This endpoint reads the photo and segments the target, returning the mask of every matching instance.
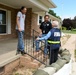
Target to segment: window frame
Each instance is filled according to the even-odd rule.
[[[2,25],[6,25],[6,33],[0,33],[0,35],[7,35],[8,34],[7,31],[8,28],[7,27],[8,24],[7,23],[8,20],[7,19],[8,14],[7,14],[7,10],[5,9],[0,8],[0,10],[5,11],[6,13],[6,24],[2,24]],[[1,24],[0,23],[0,25],[1,25]]]
[[[38,25],[41,25],[41,23],[39,23],[39,19],[40,21],[39,17],[42,16],[42,23],[44,20],[44,16],[39,14],[38,15]]]
[[[39,17],[39,24],[41,24],[40,21],[43,21],[43,16],[40,16]],[[41,17],[41,20],[40,18]]]

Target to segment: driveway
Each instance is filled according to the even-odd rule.
[[[71,36],[68,40],[62,47],[63,48],[65,48],[69,50],[72,56],[73,61],[72,66],[73,66],[72,69],[72,74],[70,75],[76,75],[76,64],[74,56],[74,51],[76,48],[76,34],[70,34]]]

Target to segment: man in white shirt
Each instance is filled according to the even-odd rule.
[[[18,40],[17,53],[15,54],[19,54],[21,52],[22,55],[25,54],[24,47],[24,39],[23,41],[24,33],[25,28],[24,30],[25,24],[25,20],[26,14],[25,16],[27,9],[27,8],[23,6],[22,8],[21,6],[21,10],[17,13],[16,22],[16,28],[18,35]]]

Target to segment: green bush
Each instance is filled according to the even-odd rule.
[[[62,30],[67,30],[67,28],[66,27],[62,27]]]
[[[76,49],[74,52],[75,57],[76,59]]]
[[[74,31],[76,31],[76,29],[71,29]]]

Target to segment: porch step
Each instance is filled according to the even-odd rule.
[[[5,54],[1,55],[0,56],[0,75],[10,75],[6,73],[11,73],[19,64],[19,59],[21,55],[22,54],[16,55],[15,56],[16,52],[17,51],[12,51]]]
[[[0,56],[0,67],[3,67],[4,66],[17,59],[22,55],[20,54],[18,55],[14,55],[16,54],[16,51],[12,51],[5,54],[1,55]]]

